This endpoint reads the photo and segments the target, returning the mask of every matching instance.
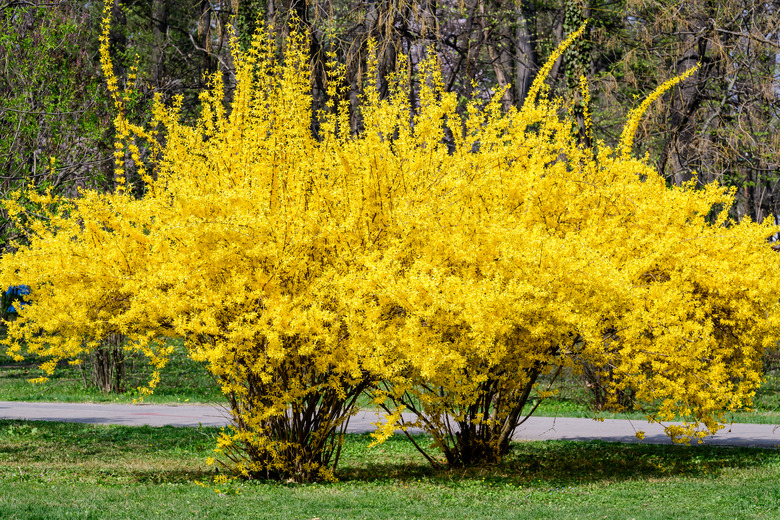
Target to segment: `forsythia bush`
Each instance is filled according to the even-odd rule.
[[[435,56],[420,64],[419,106],[411,106],[405,66],[391,80],[386,100],[372,85],[377,69],[371,63],[361,104],[363,130],[351,136],[334,57],[331,70],[329,111],[312,118],[306,38],[289,36],[282,61],[275,58],[273,42],[260,31],[246,52],[233,48],[238,84],[227,104],[219,74],[213,76],[195,125],[180,120],[178,100],[168,107],[157,101],[149,128],[135,127],[122,116],[123,94],[116,85],[104,39],[103,64],[118,107],[117,190],[107,194],[84,191],[76,201],[37,197],[47,212],[30,216],[15,197],[5,203],[10,213],[30,223],[26,242],[0,260],[0,284],[30,284],[33,297],[8,327],[8,352],[47,357],[44,369],[94,348],[110,334],[125,334],[128,348],[139,350],[161,368],[170,352],[156,341],[164,335],[181,335],[192,358],[203,362],[218,380],[230,406],[234,425],[218,439],[219,460],[246,477],[328,479],[338,460],[341,435],[360,395],[368,391],[388,412],[387,424],[376,433],[379,441],[401,423],[401,411],[412,410],[451,465],[501,458],[532,397],[545,396],[540,377],[585,363],[611,369],[613,391],[631,389],[637,402],[657,405],[656,421],[683,417],[685,426],[668,428],[669,435],[683,440],[717,430],[722,411],[747,405],[760,380],[761,353],[778,339],[778,260],[766,241],[777,229],[768,223],[731,223],[726,217],[732,194],[717,186],[670,188],[646,162],[630,157],[632,136],[644,106],[630,116],[619,150],[580,148],[560,102],[547,100],[541,72],[522,110],[501,111],[500,93],[487,103],[474,99],[459,113],[454,95],[444,91]],[[136,200],[124,187],[126,156],[144,179],[144,196]],[[144,141],[151,151],[145,161],[137,143]]]
[[[577,369],[586,363],[608,368],[613,376],[612,395],[630,388],[638,404],[658,403],[654,420],[684,419],[684,426],[667,426],[668,434],[682,442],[718,430],[722,412],[746,405],[760,381],[761,351],[777,340],[778,300],[773,288],[779,262],[766,240],[778,229],[769,223],[734,223],[726,220],[732,194],[714,184],[698,191],[691,186],[669,189],[649,164],[629,157],[634,131],[646,106],[682,77],[663,86],[629,117],[619,151],[583,149],[576,144],[571,119],[560,118],[561,104],[536,97],[542,84],[538,79],[521,111],[502,114],[498,95],[485,108],[473,100],[464,119],[456,113],[454,97],[442,91],[439,73],[431,63],[416,120],[410,121],[401,98],[380,104],[384,113],[366,124],[366,137],[393,134],[380,156],[397,158],[398,165],[383,163],[380,169],[400,181],[404,211],[397,212],[394,243],[373,267],[373,294],[383,294],[384,316],[400,308],[404,317],[389,324],[397,354],[411,369],[403,377],[382,381],[376,394],[393,418],[378,436],[388,435],[400,409],[413,410],[418,419],[410,424],[428,430],[450,465],[499,459],[505,452],[532,394],[549,395],[539,376],[553,375],[564,366]],[[444,145],[446,127],[454,137],[454,151]]]

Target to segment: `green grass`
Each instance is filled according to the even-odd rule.
[[[127,364],[126,391],[119,393],[102,393],[97,388],[85,386],[84,378],[81,368],[62,363],[46,383],[32,383],[28,381],[45,375],[34,360],[16,361],[0,351],[0,400],[15,401],[105,402],[130,403],[139,398],[140,394],[138,387],[146,386],[151,377],[152,370],[147,361],[141,356],[136,355],[128,358]],[[204,403],[223,402],[224,399],[218,387],[203,365],[189,359],[180,341],[172,342],[175,348],[169,362],[161,372],[161,380],[152,395],[143,397],[145,403]]]
[[[215,470],[203,464],[213,445],[214,429],[130,427],[38,422],[0,421],[0,519],[226,518],[325,519],[383,519],[618,518],[622,519],[713,518],[780,518],[780,451],[714,447],[562,442],[519,442],[502,464],[457,470],[434,471],[403,437],[394,437],[381,446],[370,448],[368,435],[347,435],[337,484],[299,484],[237,481],[214,485]]]

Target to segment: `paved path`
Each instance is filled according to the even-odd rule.
[[[164,426],[222,426],[228,424],[228,412],[219,406],[185,405],[140,405],[106,404],[6,402],[0,401],[0,419],[48,420],[85,423]],[[585,418],[563,418],[531,417],[516,430],[515,440],[601,440],[613,442],[640,442],[662,444],[670,443],[661,425],[638,421],[608,419],[601,422]],[[732,424],[714,436],[706,439],[704,444],[771,448],[780,448],[780,425]],[[378,418],[374,412],[362,411],[350,420],[348,432],[370,432]],[[645,431],[645,440],[639,441],[635,435],[637,430]]]

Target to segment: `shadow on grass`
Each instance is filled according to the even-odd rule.
[[[681,446],[561,441],[522,442],[513,444],[511,453],[499,464],[438,470],[431,467],[404,436],[393,436],[381,445],[371,447],[371,434],[353,434],[346,437],[337,476],[343,482],[385,482],[408,483],[419,480],[456,487],[481,484],[564,487],[591,483],[639,480],[651,481],[677,477],[715,477],[723,470],[780,466],[780,450],[769,450],[712,446]],[[204,465],[205,458],[212,455],[218,428],[200,428],[102,426],[76,423],[0,420],[0,473],[29,474],[62,472],[65,479],[73,476],[90,481],[106,482],[177,483],[207,480],[214,475],[214,469]],[[430,445],[430,438],[416,436],[416,442],[424,446]]]
[[[156,485],[161,484],[188,484],[198,481],[210,481],[215,475],[214,469],[178,469],[174,470],[157,468],[130,470],[119,467],[113,468],[87,469],[76,466],[70,467],[46,468],[15,465],[9,466],[0,462],[0,479],[4,482],[35,482],[46,484],[53,482],[65,483],[82,482],[98,484],[127,484],[131,483]]]
[[[382,447],[369,448],[356,462],[339,466],[338,477],[342,480],[394,480],[407,481],[423,479],[454,483],[477,480],[499,484],[528,485],[543,481],[544,485],[566,486],[591,483],[665,479],[671,477],[716,477],[721,470],[780,465],[780,450],[710,446],[687,446],[609,443],[600,441],[579,442],[567,441],[543,441],[514,443],[510,454],[499,464],[437,470],[433,469],[416,453],[394,453],[392,443],[399,443],[401,439],[393,439],[386,453],[370,453]],[[425,445],[431,442],[423,436],[419,436],[418,441]],[[365,447],[371,439],[365,435]]]
[[[214,469],[196,470],[177,470],[179,471],[154,469],[147,471],[131,471],[128,474],[132,481],[142,484],[168,484],[191,483],[197,481],[210,481],[215,475]]]

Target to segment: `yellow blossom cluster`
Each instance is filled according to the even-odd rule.
[[[717,186],[669,188],[649,164],[630,157],[632,115],[618,152],[580,148],[560,102],[548,99],[540,75],[523,109],[502,111],[499,93],[486,103],[473,98],[462,112],[454,95],[445,91],[435,54],[420,64],[419,105],[411,105],[405,66],[392,76],[385,99],[375,87],[376,63],[371,61],[360,105],[361,132],[350,134],[348,104],[340,100],[339,67],[332,62],[328,110],[312,117],[306,36],[294,34],[287,39],[283,59],[276,59],[274,42],[259,30],[245,52],[233,45],[237,87],[227,104],[220,74],[212,76],[196,123],[182,121],[179,101],[155,104],[150,130],[132,126],[119,111],[117,151],[127,148],[139,166],[138,139],[152,147],[151,162],[143,167],[144,197],[136,200],[121,187],[105,195],[85,190],[77,200],[45,200],[49,212],[40,219],[28,214],[30,241],[0,260],[0,284],[30,284],[33,296],[7,331],[9,352],[49,357],[45,369],[95,347],[108,333],[128,335],[128,348],[140,350],[161,367],[169,352],[154,341],[165,334],[182,336],[191,357],[204,363],[221,384],[235,422],[219,439],[218,457],[242,475],[327,480],[340,455],[340,435],[364,391],[389,411],[389,423],[376,434],[381,441],[411,409],[452,465],[495,459],[503,454],[532,394],[543,396],[542,376],[587,363],[614,371],[614,391],[630,388],[637,402],[658,404],[657,421],[681,416],[688,424],[669,432],[680,438],[695,436],[699,426],[715,431],[722,411],[746,405],[759,383],[762,350],[778,338],[778,258],[766,241],[777,229],[768,223],[733,223],[726,218],[733,194]],[[117,89],[104,41],[104,66],[112,88]],[[12,215],[26,210],[12,199],[5,204]]]

